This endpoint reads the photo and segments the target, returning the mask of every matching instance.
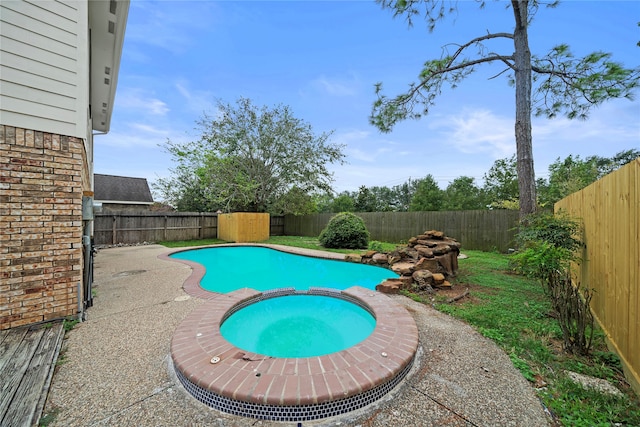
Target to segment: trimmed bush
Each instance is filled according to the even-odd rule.
[[[327,248],[356,249],[368,248],[369,237],[369,233],[362,218],[348,212],[344,212],[338,214],[331,218],[325,229],[321,233],[319,237],[319,241],[321,245]]]

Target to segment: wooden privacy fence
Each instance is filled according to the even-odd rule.
[[[96,214],[94,221],[94,241],[95,245],[132,244],[146,242],[171,241],[199,239],[217,238],[217,226],[218,222],[217,213],[159,212],[123,212],[121,213],[114,213]],[[284,231],[284,217],[272,216],[270,224],[270,235],[282,235]]]
[[[217,213],[183,213],[174,212],[164,213],[142,212],[124,212],[109,214],[97,214],[94,219],[94,241],[96,245],[105,245],[122,243],[127,244],[146,242],[168,241],[213,238],[217,238]]]
[[[410,237],[430,229],[437,229],[460,241],[464,248],[489,251],[496,250],[503,252],[512,247],[518,220],[518,212],[506,210],[486,211],[478,211],[424,212],[392,212],[356,213],[364,219],[373,240],[392,242],[406,241]],[[216,238],[218,223],[217,213],[155,212],[97,213],[94,222],[94,241],[96,245],[127,244],[150,242]],[[318,236],[334,214],[316,214],[303,216],[270,216],[270,235]]]
[[[391,242],[407,241],[410,237],[431,229],[439,230],[461,242],[464,249],[469,249],[504,252],[513,247],[519,215],[518,211],[506,210],[473,210],[471,211],[440,211],[418,212],[360,212],[355,214],[363,218],[372,240]],[[284,235],[313,236],[318,236],[334,214],[327,213],[301,216],[285,215],[284,230]]]
[[[592,312],[605,332],[610,344],[622,359],[626,374],[636,392],[640,393],[640,195],[640,157],[634,161],[578,192],[570,195],[555,204],[555,211],[563,210],[573,217],[581,219],[583,223],[585,248],[583,252],[583,261],[577,270],[576,280],[581,286],[594,289],[594,294],[591,303]]]

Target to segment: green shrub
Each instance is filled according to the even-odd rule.
[[[583,244],[581,239],[582,229],[581,223],[578,220],[571,217],[565,212],[561,211],[557,213],[549,212],[545,211],[529,215],[521,222],[517,237],[517,241],[520,247],[525,248],[532,242],[544,241],[558,248],[563,248],[573,252],[581,248]]]
[[[594,328],[594,319],[590,309],[590,301],[593,294],[591,289],[581,288],[579,283],[573,283],[570,264],[581,262],[578,250],[584,246],[580,236],[582,230],[579,221],[562,212],[557,214],[545,212],[527,216],[521,223],[517,238],[519,249],[510,259],[510,265],[516,272],[539,279],[549,297],[563,335],[564,347],[567,352],[578,354],[588,354],[591,346]]]
[[[511,268],[519,274],[540,280],[544,286],[555,275],[570,268],[570,262],[574,257],[573,253],[565,248],[555,246],[547,241],[533,241],[528,243],[526,247],[514,253],[509,260]]]
[[[536,278],[544,282],[549,280],[550,275],[570,269],[570,262],[579,262],[578,250],[584,245],[580,237],[582,229],[579,221],[562,212],[555,214],[551,212],[542,212],[529,215],[521,222],[517,236],[517,241],[519,249],[510,259],[510,266],[519,273]]]
[[[327,248],[356,249],[368,248],[369,234],[364,223],[363,219],[349,212],[343,212],[332,217],[327,226],[321,233],[319,237],[319,241],[321,245]]]
[[[371,250],[379,252],[384,252],[384,246],[382,242],[377,241],[373,240],[375,241],[370,241],[368,245],[368,249]]]

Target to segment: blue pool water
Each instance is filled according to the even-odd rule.
[[[315,295],[288,295],[259,301],[237,311],[224,321],[220,329],[224,338],[232,344],[243,350],[274,357],[298,358],[324,355],[343,350],[364,340],[375,328],[375,319],[371,314],[356,304],[334,297]]]
[[[359,286],[374,290],[375,286],[388,278],[399,277],[394,271],[379,267],[333,260],[328,260],[292,254],[264,247],[239,246],[235,247],[216,247],[183,251],[171,255],[172,258],[182,259],[197,262],[205,267],[206,272],[200,284],[206,290],[222,293],[228,293],[245,287],[261,291],[292,286],[297,290],[307,290],[311,287],[325,287],[343,290],[353,286]]]

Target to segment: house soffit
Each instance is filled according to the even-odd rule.
[[[104,132],[109,132],[115,94],[129,6],[129,0],[94,0],[88,2],[91,58],[90,63],[90,97],[91,113],[93,130]]]

